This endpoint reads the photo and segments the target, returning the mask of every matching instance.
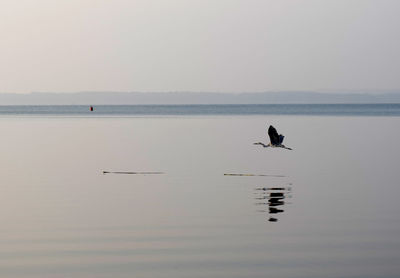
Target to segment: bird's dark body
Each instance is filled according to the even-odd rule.
[[[261,145],[265,148],[270,147],[276,147],[292,150],[292,149],[283,145],[284,136],[282,134],[278,134],[277,130],[271,125],[270,125],[268,129],[268,134],[270,139],[270,143],[268,144],[267,145],[261,142],[253,143],[256,145]]]
[[[281,145],[283,141],[284,137],[282,134],[278,134],[277,130],[271,125],[270,124],[268,131],[268,136],[269,134],[271,144],[277,146],[277,145]]]

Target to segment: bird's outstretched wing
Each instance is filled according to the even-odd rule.
[[[270,141],[272,145],[279,145],[280,143],[280,136],[278,134],[276,129],[271,125],[270,125],[268,130],[268,134],[270,138]],[[282,140],[283,142],[283,137]]]

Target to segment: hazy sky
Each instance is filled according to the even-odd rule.
[[[1,0],[0,5],[0,92],[13,92],[24,93],[34,91],[56,92],[89,91],[201,91],[229,92],[283,90],[400,89],[400,0],[291,0],[106,0]]]

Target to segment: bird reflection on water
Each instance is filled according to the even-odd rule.
[[[291,187],[258,187],[254,189],[257,191],[255,199],[257,200],[256,205],[267,207],[267,209],[261,209],[258,211],[268,213],[268,221],[273,222],[278,222],[277,214],[284,212],[283,207],[285,204],[285,198],[292,198],[291,191]]]

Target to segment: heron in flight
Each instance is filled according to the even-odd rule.
[[[292,150],[292,149],[282,144],[284,137],[282,134],[278,134],[277,130],[271,125],[270,125],[268,130],[268,134],[270,139],[270,143],[266,145],[264,143],[260,142],[254,143],[254,145],[261,145],[265,148],[270,147],[278,147],[290,150]]]

